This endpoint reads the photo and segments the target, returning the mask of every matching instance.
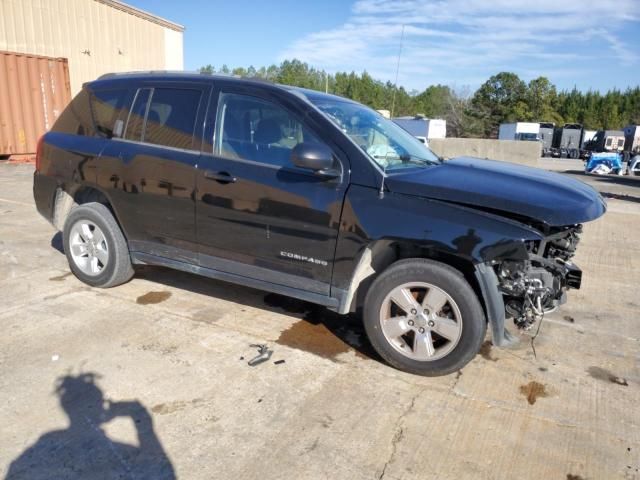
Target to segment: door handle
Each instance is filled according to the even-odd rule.
[[[237,178],[224,171],[220,172],[216,172],[208,170],[204,170],[204,177],[207,179],[211,179],[223,184],[234,183],[237,181]]]

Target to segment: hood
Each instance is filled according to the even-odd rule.
[[[390,192],[418,196],[515,214],[554,226],[577,224],[596,219],[606,211],[606,204],[597,191],[584,183],[566,176],[536,168],[527,167],[510,163],[466,157],[460,157],[423,170],[391,175],[384,181]]]

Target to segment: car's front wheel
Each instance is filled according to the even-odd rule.
[[[116,286],[128,281],[134,274],[126,241],[117,222],[108,208],[100,203],[87,203],[72,209],[65,222],[63,233],[63,245],[71,269],[75,276],[85,283],[91,286],[105,288]]]
[[[426,376],[436,376],[450,374],[463,368],[479,351],[486,332],[486,323],[483,310],[474,291],[461,273],[445,264],[423,259],[410,259],[397,262],[382,273],[372,284],[365,301],[364,312],[364,324],[370,342],[383,359],[398,369]]]

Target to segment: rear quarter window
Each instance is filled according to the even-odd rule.
[[[55,132],[87,136],[91,136],[95,134],[92,117],[90,103],[90,93],[87,88],[83,88],[73,99],[65,109],[53,126],[51,130]]]
[[[130,104],[129,93],[128,89],[111,89],[107,90],[94,90],[90,95],[90,99],[91,107],[95,129],[98,133],[110,137],[114,136],[118,137],[122,136],[124,125],[129,109]]]
[[[128,89],[93,90],[89,87],[84,87],[65,109],[54,125],[52,131],[77,135],[88,136],[100,135],[105,136],[121,136],[125,120],[128,113],[130,100]]]

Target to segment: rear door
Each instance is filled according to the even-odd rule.
[[[335,146],[323,142],[322,136],[294,104],[259,88],[242,85],[231,85],[213,93],[207,124],[215,123],[215,130],[207,130],[207,144],[198,168],[196,212],[201,265],[207,267],[325,295],[329,294],[333,260],[342,204],[347,184],[348,163]],[[290,158],[292,149],[300,142],[324,143],[334,151],[336,168],[344,173],[339,178],[327,179],[293,165]]]
[[[192,263],[197,263],[195,228],[195,209],[194,205],[195,171],[200,154],[203,119],[210,87],[196,83],[154,82],[135,89],[132,105],[122,129],[121,139],[116,137],[103,152],[100,164],[99,184],[108,189],[118,207],[118,215],[121,219],[132,251],[150,253]]]

